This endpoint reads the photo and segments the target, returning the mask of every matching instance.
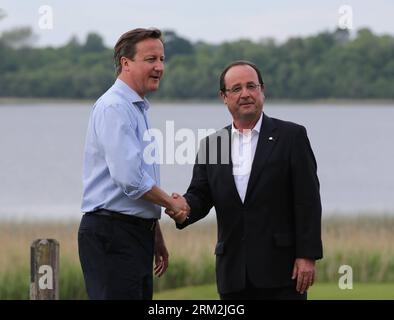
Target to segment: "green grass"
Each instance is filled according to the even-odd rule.
[[[394,300],[394,283],[353,283],[353,289],[341,290],[336,283],[321,283],[315,285],[308,291],[308,300]],[[201,286],[187,287],[160,292],[154,295],[154,300],[215,300],[219,299],[217,292],[216,285],[205,285]]]
[[[337,283],[323,283],[314,285],[309,291],[308,296],[310,300],[394,300],[394,283],[359,283],[355,282],[357,283],[353,283],[353,289],[348,289],[340,290]]]
[[[211,284],[209,285],[193,286],[180,288],[176,289],[167,290],[154,294],[154,300],[218,300],[219,298],[215,284]]]

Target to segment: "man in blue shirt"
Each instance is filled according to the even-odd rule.
[[[98,99],[92,110],[87,131],[84,159],[82,211],[84,212],[78,234],[79,254],[88,294],[90,299],[152,299],[152,278],[153,256],[155,256],[155,275],[160,276],[165,272],[168,265],[168,254],[158,222],[161,214],[161,206],[181,214],[189,209],[184,199],[174,199],[160,189],[159,165],[144,160],[144,148],[153,143],[145,140],[149,124],[147,114],[149,103],[145,96],[148,93],[157,90],[164,70],[164,50],[160,30],[139,28],[129,31],[121,36],[114,48],[114,56],[117,78],[113,86]]]

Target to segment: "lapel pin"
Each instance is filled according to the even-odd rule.
[[[274,141],[275,140],[274,137],[270,136],[269,139],[270,141]]]

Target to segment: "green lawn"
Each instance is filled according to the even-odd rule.
[[[343,290],[339,289],[337,284],[333,283],[319,283],[321,284],[316,284],[308,291],[308,300],[376,300],[394,300],[394,283],[355,283],[352,290]],[[160,292],[154,295],[154,300],[212,300],[219,299],[216,289],[216,285],[204,285],[202,286],[187,287]]]

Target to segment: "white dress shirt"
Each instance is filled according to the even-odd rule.
[[[233,175],[236,187],[242,202],[244,202],[253,161],[261,128],[263,114],[262,112],[260,117],[253,129],[243,130],[242,134],[237,128],[236,129],[233,122],[232,127],[231,154],[233,166]]]

